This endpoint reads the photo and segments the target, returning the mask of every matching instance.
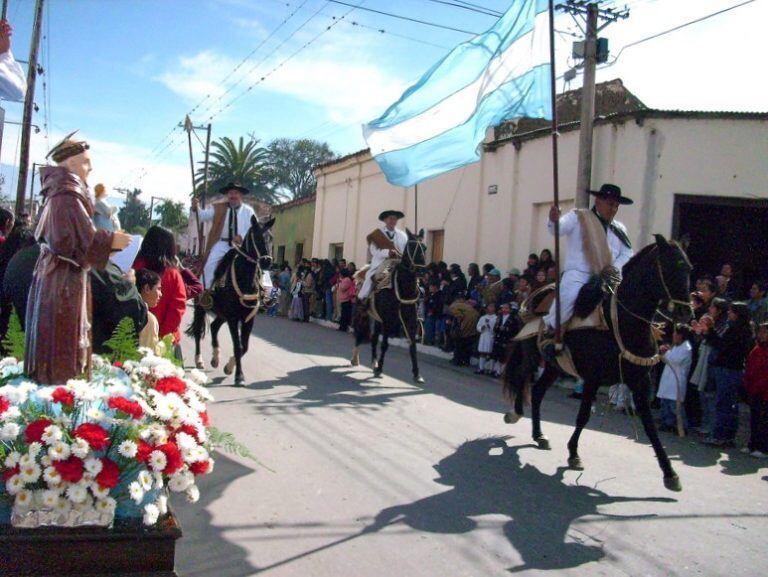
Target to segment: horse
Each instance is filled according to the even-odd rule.
[[[247,351],[254,320],[261,303],[263,290],[261,283],[263,271],[268,271],[272,261],[270,253],[268,230],[274,225],[274,217],[262,225],[254,215],[251,220],[251,226],[241,246],[233,246],[224,256],[215,269],[213,287],[211,295],[212,304],[210,308],[214,313],[215,317],[211,324],[211,334],[213,348],[211,366],[215,369],[219,364],[219,354],[218,331],[224,323],[228,325],[233,342],[234,354],[224,366],[224,372],[228,375],[235,371],[235,386],[242,386],[244,382],[241,360]],[[193,320],[186,333],[195,338],[195,363],[198,369],[205,368],[199,345],[205,333],[206,309],[199,301],[195,303]]]
[[[392,288],[386,288],[372,292],[367,307],[358,306],[353,324],[355,339],[352,358],[352,366],[359,366],[359,346],[370,334],[370,317],[374,318],[373,334],[371,336],[372,364],[375,377],[380,377],[383,373],[385,355],[388,349],[390,337],[396,337],[401,327],[408,341],[414,381],[420,384],[424,382],[419,370],[417,355],[417,342],[420,325],[417,313],[417,304],[419,296],[417,277],[418,271],[426,266],[426,248],[423,229],[416,235],[406,229],[408,240],[403,254],[392,275]],[[379,336],[383,337],[380,356],[377,355]]]
[[[664,486],[671,491],[682,491],[682,485],[660,441],[650,408],[651,370],[661,359],[658,353],[655,320],[657,314],[673,322],[689,322],[692,317],[689,289],[691,265],[682,247],[675,242],[668,242],[662,235],[655,235],[655,241],[634,256],[623,268],[623,277],[616,290],[601,303],[610,330],[587,328],[566,332],[564,342],[570,351],[575,368],[585,383],[575,429],[568,443],[568,464],[571,469],[583,470],[584,466],[578,452],[580,435],[590,418],[592,404],[600,387],[624,382],[632,392],[637,412],[662,470]],[[543,372],[532,386],[531,399],[532,437],[540,449],[550,450],[549,438],[542,434],[540,407],[546,392],[561,372],[555,363],[547,361]],[[516,406],[503,417],[506,423],[514,423],[523,415],[522,402],[525,385],[536,363],[529,363],[522,371],[515,371],[513,366],[505,375],[504,391]],[[515,343],[507,366],[527,360],[530,355],[539,355],[534,340]],[[663,304],[667,313],[660,312]]]

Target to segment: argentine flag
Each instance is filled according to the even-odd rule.
[[[479,160],[479,146],[484,138],[487,128],[508,119],[520,117],[551,118],[549,31],[548,0],[513,0],[512,6],[490,30],[456,47],[433,67],[379,118],[363,126],[364,137],[374,157],[390,183],[397,186],[410,186],[428,178]]]

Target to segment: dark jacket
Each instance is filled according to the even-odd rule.
[[[102,272],[94,269],[90,270],[93,307],[92,333],[93,349],[96,354],[107,352],[102,344],[111,337],[117,325],[124,317],[132,318],[138,334],[147,323],[147,308],[134,283],[124,278],[121,269],[111,261]]]
[[[438,291],[433,294],[429,292],[425,295],[425,315],[431,317],[440,316],[443,314],[444,302],[444,298],[441,291]]]
[[[712,331],[706,336],[706,340],[715,350],[711,364],[717,367],[735,370],[744,370],[746,359],[754,344],[751,327],[746,323],[741,322],[729,325],[722,334]]]

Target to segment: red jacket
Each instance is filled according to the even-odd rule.
[[[173,344],[179,344],[181,337],[180,325],[186,308],[186,288],[180,272],[174,267],[167,267],[161,276],[161,287],[162,295],[156,307],[150,309],[157,319],[159,324],[159,335],[161,339],[169,334],[173,335]],[[142,259],[138,258],[133,265],[135,269],[147,268]]]
[[[768,344],[765,343],[756,345],[747,357],[745,371],[743,381],[746,392],[751,397],[760,399],[764,401],[768,401]]]

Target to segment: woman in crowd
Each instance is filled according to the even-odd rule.
[[[699,392],[701,407],[701,423],[700,432],[705,435],[711,435],[714,427],[715,419],[715,388],[711,366],[711,362],[715,354],[714,346],[706,338],[706,334],[710,332],[721,333],[726,329],[728,304],[724,299],[713,297],[710,302],[708,308],[704,309],[706,313],[700,316],[700,320],[694,320],[691,325],[695,333],[701,337],[696,366],[689,380],[696,386]]]
[[[738,421],[738,392],[742,382],[746,358],[753,346],[753,335],[747,306],[743,303],[732,303],[728,309],[726,328],[720,333],[715,328],[704,330],[705,337],[714,350],[710,366],[715,387],[715,424],[711,438],[707,439],[708,444],[721,447],[732,446],[737,431]]]
[[[292,298],[288,318],[293,321],[302,322],[304,321],[304,294],[303,290],[304,282],[304,276],[310,273],[299,270],[294,278],[290,293]]]
[[[539,259],[539,270],[544,270],[546,275],[550,269],[554,267],[555,265],[551,251],[548,249],[543,249],[540,254]]]
[[[523,272],[522,276],[530,283],[534,280],[536,273],[539,269],[539,256],[535,253],[531,253],[528,257],[526,268]]]
[[[467,273],[469,277],[467,287],[467,294],[468,298],[478,301],[480,300],[480,286],[483,280],[483,276],[480,273],[479,267],[477,263],[470,263],[467,270]]]
[[[15,218],[12,212],[4,208],[0,207],[0,245],[5,242],[7,237],[9,236],[14,227]]]
[[[172,232],[160,226],[151,226],[142,242],[134,264],[135,269],[148,269],[160,275],[162,295],[158,302],[157,306],[150,310],[158,320],[160,340],[168,335],[172,335],[175,355],[179,360],[183,359],[180,345],[181,335],[180,327],[186,308],[186,290],[183,278],[176,265],[176,245]]]
[[[748,397],[750,408],[750,436],[749,445],[742,451],[750,453],[754,457],[763,459],[768,457],[768,323],[762,323],[758,328],[756,345],[747,358],[744,377],[744,386]]]
[[[768,321],[768,298],[766,298],[766,285],[765,281],[756,281],[750,286],[748,306],[751,320],[756,327]]]
[[[355,298],[355,284],[351,277],[349,270],[345,268],[341,270],[339,274],[340,278],[338,285],[337,292],[338,299],[340,306],[340,318],[339,331],[348,332],[352,319],[353,302]]]
[[[547,274],[550,269],[546,269],[546,270],[542,268],[537,271],[532,284],[531,285],[531,291],[535,291],[544,286],[548,284]]]

